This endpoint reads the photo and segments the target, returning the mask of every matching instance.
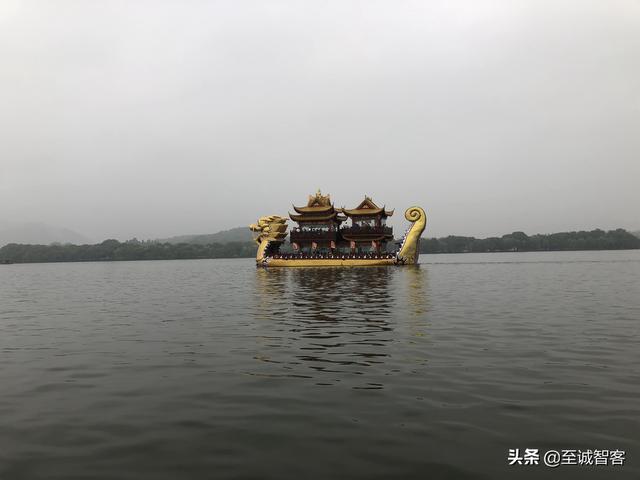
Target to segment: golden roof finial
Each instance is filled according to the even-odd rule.
[[[315,194],[309,195],[308,206],[329,206],[331,203],[330,199],[330,195],[323,196],[319,187]]]

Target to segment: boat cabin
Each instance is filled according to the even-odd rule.
[[[382,207],[378,207],[370,197],[366,196],[358,206],[352,209],[340,208],[335,208],[329,195],[323,195],[319,189],[315,195],[310,195],[306,206],[293,206],[296,213],[288,216],[298,225],[291,230],[290,241],[294,251],[303,254],[341,255],[350,254],[360,255],[369,253],[378,254],[386,252],[386,243],[393,240],[393,233],[392,228],[386,225],[386,219],[393,214],[393,210],[389,211]]]

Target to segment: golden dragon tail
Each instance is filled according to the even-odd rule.
[[[420,241],[421,236],[426,226],[426,216],[425,211],[420,207],[414,206],[409,208],[405,212],[405,218],[412,223],[411,227],[406,232],[402,240],[400,248],[396,256],[398,263],[407,264],[415,264],[418,262]]]

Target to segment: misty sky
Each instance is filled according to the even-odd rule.
[[[404,228],[403,210],[414,203],[424,207],[429,217],[427,236],[462,234],[485,236],[521,230],[531,233],[597,228],[640,227],[640,1],[536,0],[470,1],[178,1],[4,1],[0,5],[0,221],[39,221],[70,228],[95,239],[155,238],[179,234],[212,232],[253,222],[263,214],[285,214],[319,188],[331,194],[337,206],[355,207],[366,193],[395,212],[393,225]]]

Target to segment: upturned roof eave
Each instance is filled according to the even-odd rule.
[[[300,214],[319,213],[326,213],[335,211],[333,204],[326,206],[316,206],[310,207],[308,206],[300,207],[292,205],[294,210]]]
[[[368,209],[351,209],[353,210],[345,209],[340,209],[341,213],[343,213],[348,216],[376,216],[381,215],[386,217],[393,216],[394,210],[387,211],[383,206],[382,208],[372,209],[366,208]]]
[[[320,222],[335,219],[342,221],[346,220],[339,217],[335,211],[328,215],[310,215],[306,214],[298,215],[289,213],[289,217],[296,222]]]

